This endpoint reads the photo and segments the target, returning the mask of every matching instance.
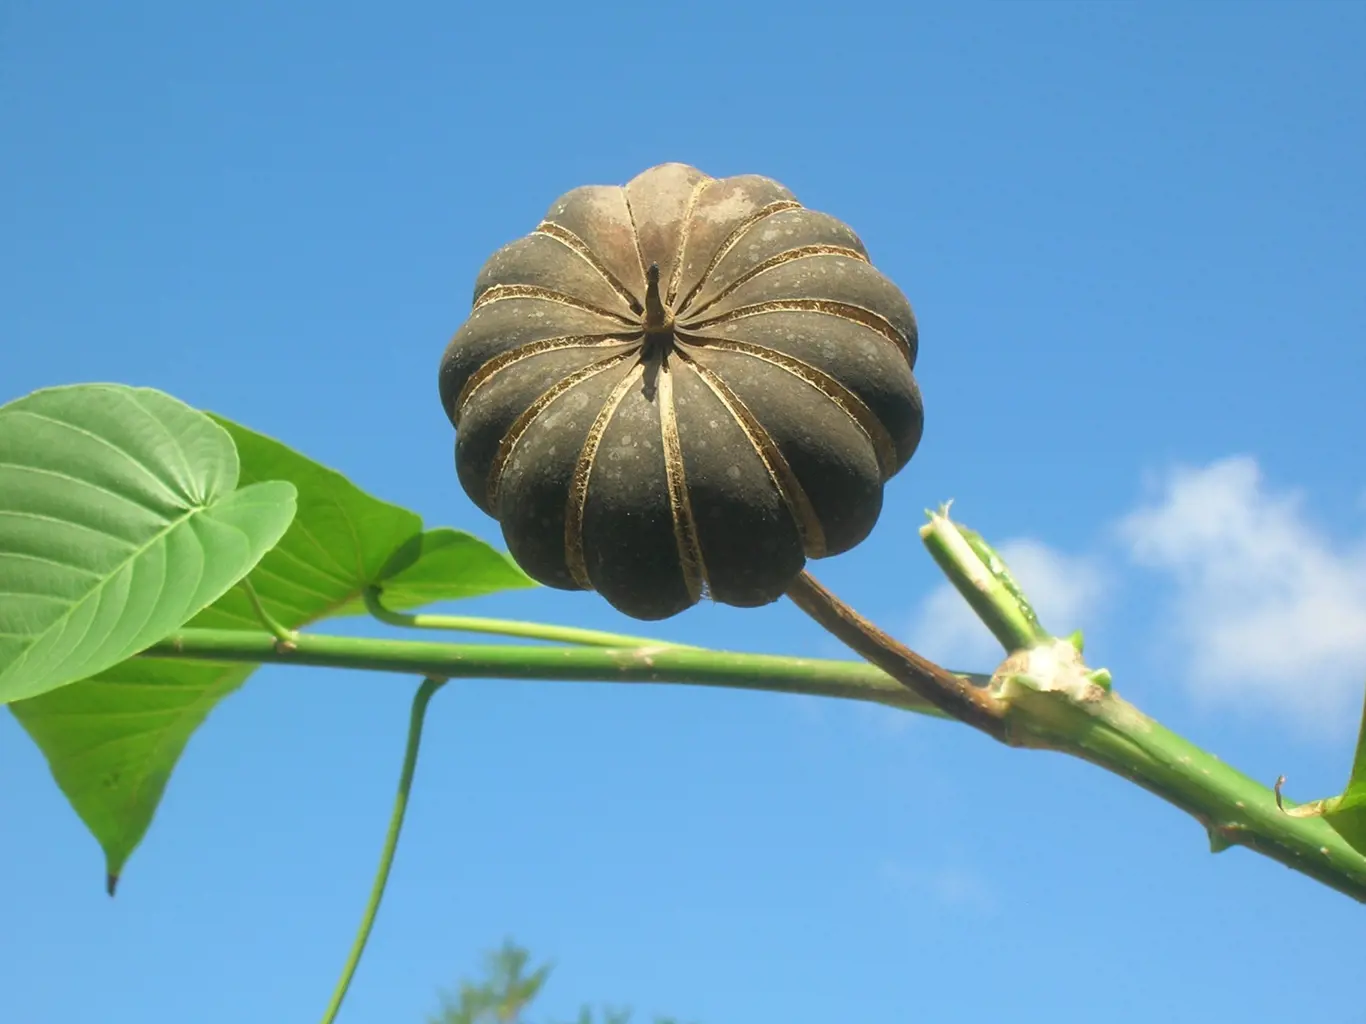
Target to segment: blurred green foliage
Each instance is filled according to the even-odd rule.
[[[501,948],[487,955],[484,976],[480,981],[462,981],[456,994],[442,993],[442,1009],[437,1015],[428,1017],[427,1024],[532,1024],[524,1015],[527,1008],[541,991],[554,966],[547,962],[531,969],[529,952],[508,939]],[[596,1016],[592,1007],[585,1005],[574,1022],[547,1022],[547,1024],[631,1024],[631,1009],[601,1007]],[[682,1024],[674,1018],[655,1017],[653,1024]]]

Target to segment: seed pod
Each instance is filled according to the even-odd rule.
[[[596,590],[623,613],[642,619],[665,619],[704,597],[740,607],[767,604],[783,594],[806,560],[846,551],[868,536],[880,512],[883,483],[908,462],[922,436],[923,410],[913,371],[917,344],[915,317],[904,295],[871,265],[860,239],[838,219],[803,208],[781,184],[757,175],[715,179],[680,163],[648,169],[623,187],[585,186],[561,196],[534,232],[496,251],[476,279],[473,312],[448,345],[440,370],[440,396],[456,431],[456,472],[469,498],[500,522],[509,551],[528,574],[550,587]]]

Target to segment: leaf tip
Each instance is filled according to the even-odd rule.
[[[118,874],[110,872],[106,876],[106,892],[108,896],[112,898],[116,895],[116,891],[120,878]]]

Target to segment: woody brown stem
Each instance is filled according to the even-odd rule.
[[[917,695],[947,714],[988,734],[1000,741],[1006,742],[1005,719],[1006,706],[991,692],[956,675],[921,656],[868,621],[817,582],[809,573],[803,571],[788,589],[787,596],[803,611],[834,636]]]

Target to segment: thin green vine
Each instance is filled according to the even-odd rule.
[[[382,589],[370,586],[362,593],[365,606],[373,617],[384,623],[406,628],[487,634],[578,645],[617,648],[659,647],[664,646],[681,648],[689,646],[654,639],[558,625],[492,618],[419,613],[415,614],[396,612],[382,605]]]
[[[448,680],[429,676],[424,679],[417,690],[412,703],[403,765],[387,832],[375,878],[356,936],[337,985],[322,1019],[322,1024],[332,1024],[340,1009],[365,948],[384,894],[405,816],[418,755],[426,710],[433,696]]]

